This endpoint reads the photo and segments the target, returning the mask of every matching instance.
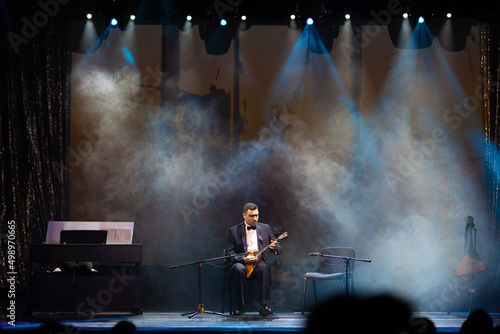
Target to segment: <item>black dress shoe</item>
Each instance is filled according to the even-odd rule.
[[[244,310],[243,310],[237,309],[239,310],[235,310],[233,313],[233,316],[241,316],[245,314]]]
[[[259,314],[263,316],[267,316],[272,314],[273,313],[270,307],[264,304],[260,306],[259,310]]]

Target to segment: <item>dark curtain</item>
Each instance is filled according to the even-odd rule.
[[[500,52],[500,40],[498,32],[498,24],[491,22],[482,22],[480,25],[481,41],[480,49],[481,55],[481,72],[483,83],[483,102],[485,133],[485,164],[488,190],[490,229],[494,244],[491,255],[492,263],[488,265],[491,272],[492,284],[489,284],[489,300],[495,305],[491,305],[493,308],[498,307],[498,301],[500,297],[500,210],[499,202],[500,188],[500,114],[499,102]]]
[[[42,15],[44,9],[35,5],[31,8],[10,8],[0,5],[3,20],[2,29],[0,76],[1,87],[0,98],[0,110],[1,166],[0,195],[2,204],[0,234],[0,288],[7,289],[7,278],[16,277],[16,306],[21,307],[25,301],[24,294],[29,274],[28,255],[30,243],[39,243],[44,241],[48,221],[67,219],[68,204],[68,160],[70,100],[70,66],[71,54],[68,41],[69,11],[62,5],[58,8],[52,8],[51,15]],[[7,305],[3,299],[8,295],[3,291],[0,305]],[[37,29],[29,29],[27,21]]]

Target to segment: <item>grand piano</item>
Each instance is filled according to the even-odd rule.
[[[90,315],[95,313],[112,312],[129,312],[135,314],[142,314],[140,271],[142,256],[142,244],[132,244],[132,234],[116,230],[124,228],[120,223],[110,223],[66,222],[55,222],[49,225],[46,243],[30,244],[30,262],[29,303],[31,312],[72,312]],[[91,229],[108,229],[108,241],[104,244],[60,244],[58,235],[61,230],[70,229],[83,229],[82,226]],[[127,240],[113,240],[117,235],[123,237],[125,234]]]

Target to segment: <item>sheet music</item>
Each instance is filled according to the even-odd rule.
[[[47,231],[45,243],[58,244],[60,243],[60,232],[63,230],[104,230],[108,231],[106,244],[132,244],[133,234],[134,222],[100,222],[78,221],[49,221]]]

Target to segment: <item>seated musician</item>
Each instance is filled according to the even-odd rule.
[[[229,274],[234,283],[237,299],[237,308],[233,315],[243,315],[245,306],[244,297],[244,289],[247,278],[258,280],[259,288],[259,302],[260,306],[258,310],[261,315],[266,316],[272,314],[272,309],[266,303],[270,289],[270,265],[268,256],[265,252],[260,256],[253,256],[254,253],[267,247],[276,254],[281,253],[281,246],[278,242],[273,234],[269,225],[258,222],[259,216],[258,206],[252,203],[246,203],[243,208],[243,222],[230,228],[228,237],[226,243],[226,255],[236,255],[231,258],[232,262]]]

